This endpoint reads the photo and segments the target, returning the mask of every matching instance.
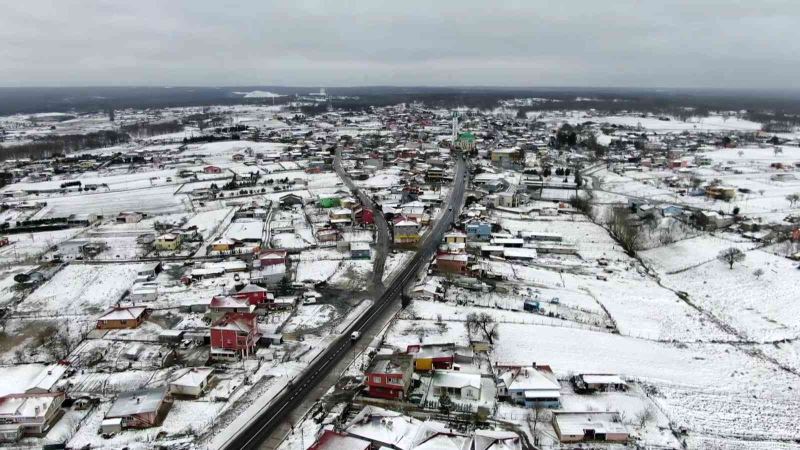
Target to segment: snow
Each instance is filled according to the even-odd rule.
[[[103,264],[99,265],[79,264],[70,264],[59,272],[25,299],[18,307],[18,311],[40,314],[62,314],[75,315],[98,314],[119,301],[123,293],[132,286],[138,271],[143,268],[144,264]]]

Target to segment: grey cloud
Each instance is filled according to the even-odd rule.
[[[800,70],[800,3],[794,1],[674,0],[556,1],[482,2],[476,1],[272,1],[148,0],[133,2],[91,0],[27,1],[6,4],[0,17],[0,85],[223,85],[246,84],[327,85],[393,84],[397,85],[618,86],[800,88],[796,75]]]

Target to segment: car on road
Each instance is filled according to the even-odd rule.
[[[359,339],[361,335],[361,332],[357,331],[353,331],[351,335],[351,341],[355,341]]]

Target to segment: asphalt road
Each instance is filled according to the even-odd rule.
[[[270,438],[273,431],[282,424],[292,411],[314,393],[315,389],[343,359],[351,357],[353,345],[349,337],[353,331],[365,332],[370,330],[380,318],[385,317],[386,309],[395,303],[418,272],[427,265],[441,241],[443,235],[459,212],[462,205],[466,183],[466,163],[459,157],[457,161],[453,187],[447,201],[443,204],[446,209],[427,235],[414,257],[394,278],[382,295],[345,333],[336,340],[296,378],[292,386],[281,393],[244,429],[221,448],[228,449],[257,449]]]

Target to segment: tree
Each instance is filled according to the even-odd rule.
[[[625,208],[615,208],[612,213],[608,226],[610,235],[621,245],[628,255],[635,256],[641,245],[641,231],[639,227],[633,224],[628,220],[630,215],[629,211]]]
[[[277,287],[277,289],[280,295],[284,295],[288,294],[291,290],[291,283],[288,277],[283,277],[280,281]]]
[[[439,397],[438,404],[438,408],[441,413],[449,416],[450,413],[453,407],[453,403],[446,391]]]
[[[745,253],[738,249],[739,248],[731,247],[730,248],[723,250],[718,254],[717,259],[729,265],[729,269],[733,270],[732,269],[735,263],[741,261],[745,259]]]
[[[470,335],[476,334],[480,335],[489,342],[490,346],[494,344],[494,340],[498,338],[499,334],[496,323],[493,316],[485,312],[479,313],[473,313],[468,314],[466,318],[466,324],[467,330]]]
[[[757,268],[753,273],[753,275],[757,278],[755,279],[760,279],[761,275],[762,277],[764,273],[764,270],[760,268]]]
[[[786,195],[786,199],[790,202],[790,207],[794,207],[800,200],[800,194],[796,193]]]

